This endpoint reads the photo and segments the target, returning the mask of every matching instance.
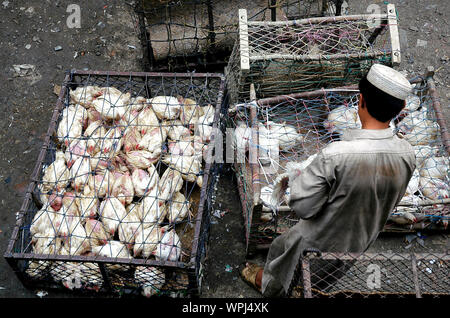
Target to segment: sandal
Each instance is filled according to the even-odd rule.
[[[256,277],[259,271],[264,269],[262,267],[256,264],[248,262],[245,262],[241,264],[241,272],[240,270],[241,277],[244,281],[259,292],[261,293],[261,289],[256,285]]]

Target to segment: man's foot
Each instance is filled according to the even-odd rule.
[[[241,276],[244,281],[259,292],[261,293],[261,283],[262,279],[263,269],[262,267],[256,264],[248,262],[241,264]]]

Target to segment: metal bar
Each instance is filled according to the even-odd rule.
[[[270,0],[271,19],[271,21],[276,21],[276,4],[277,0]]]
[[[246,9],[239,9],[239,38],[240,60],[240,68],[241,72],[247,72],[250,68],[249,44],[248,34],[248,30],[247,11]]]
[[[430,66],[427,70],[426,78],[428,86],[428,90],[432,100],[432,104],[436,115],[436,120],[439,125],[443,144],[446,150],[448,155],[450,155],[450,136],[447,127],[446,121],[441,109],[440,99],[437,92],[433,77],[434,75],[434,68]]]
[[[392,53],[388,50],[384,51],[376,50],[378,51],[361,53],[343,54],[311,55],[280,54],[254,55],[250,56],[250,61],[252,62],[272,60],[283,60],[306,61],[329,61],[338,60],[357,59],[361,59],[376,58],[382,56],[390,55]]]
[[[311,91],[296,93],[289,94],[266,98],[255,100],[260,107],[273,105],[292,100],[293,99],[307,98],[312,97],[324,96],[329,93],[333,92],[354,93],[358,93],[359,91],[357,85],[353,85],[349,86],[344,86],[339,88],[331,89],[322,89]]]
[[[223,78],[223,73],[187,73],[165,72],[126,72],[108,71],[104,71],[86,70],[88,71],[74,69],[70,71],[74,75],[91,75],[108,76],[131,77],[129,76],[138,77],[171,77],[188,78],[192,77],[197,78],[203,78],[212,77]]]
[[[413,278],[415,289],[417,299],[418,298],[422,298],[419,284],[418,277],[417,267],[416,260],[414,253],[411,253],[411,259]]]
[[[392,52],[392,66],[396,66],[400,65],[401,61],[401,53],[399,36],[397,16],[395,6],[394,4],[388,4],[387,7],[388,17],[388,21],[390,33],[391,46]]]
[[[252,131],[251,129],[252,137],[252,144],[249,151],[250,163],[252,174],[253,202],[253,206],[259,204],[260,198],[260,191],[259,176],[260,172],[259,167],[259,131],[258,127],[256,106],[253,102],[251,105],[250,114],[251,123]],[[256,94],[253,82],[250,86],[250,97],[251,101],[256,100]]]
[[[208,153],[207,157],[208,161],[206,164],[203,177],[203,185],[201,191],[197,217],[195,230],[193,244],[191,252],[191,263],[196,264],[195,259],[197,255],[198,246],[202,223],[202,220],[204,213],[209,213],[209,211],[204,212],[204,208],[206,197],[206,192],[209,179],[210,175],[211,165],[210,159],[212,158],[212,152],[215,147],[208,147]],[[223,94],[225,87],[225,79],[223,75],[221,75],[221,81],[219,89],[219,93],[217,99],[213,124],[213,130],[210,141],[209,145],[214,145],[215,141],[215,136],[218,131],[217,123],[219,122],[220,118],[220,114],[222,107]]]
[[[366,252],[362,253],[330,252],[323,252],[320,258],[326,260],[332,260],[336,259],[345,260],[354,260],[356,259],[360,261],[383,260],[410,260],[410,254],[404,253],[372,253]],[[446,253],[415,253],[416,260],[435,260],[437,259],[445,261],[450,261],[450,254]]]
[[[104,281],[106,286],[108,290],[108,291],[112,291],[113,289],[111,282],[111,281],[103,263],[98,262],[97,265],[98,265]]]
[[[302,274],[304,293],[304,297],[307,298],[312,298],[311,283],[311,276],[309,259],[306,257],[302,257],[301,263],[302,269]]]
[[[208,37],[210,41],[210,46],[213,50],[215,47],[215,35],[214,22],[213,11],[212,2],[211,0],[207,0],[207,6],[208,16],[209,32]]]
[[[381,19],[379,20],[387,19],[387,14],[363,14],[361,15],[347,15],[341,16],[319,17],[302,19],[285,21],[248,21],[248,26],[293,26],[310,24],[327,23],[337,22],[344,21],[352,21],[372,19]]]
[[[341,16],[342,10],[342,8],[343,0],[336,0],[336,11],[335,16]]]

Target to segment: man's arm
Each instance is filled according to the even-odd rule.
[[[290,200],[289,205],[299,218],[308,219],[314,217],[317,213],[321,211],[328,198],[330,188],[334,178],[334,170],[328,159],[325,158],[321,152],[318,155],[308,167],[301,172],[299,176],[289,180],[290,192]]]

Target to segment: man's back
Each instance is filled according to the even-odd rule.
[[[406,142],[393,135],[391,128],[381,130],[348,130],[344,136],[343,141],[331,143],[320,153],[316,159],[300,176],[290,182],[291,192],[290,206],[302,219],[296,227],[302,239],[304,247],[316,247],[323,251],[362,252],[374,241],[386,222],[389,214],[404,195],[408,182],[415,168],[415,158],[413,148]]]

